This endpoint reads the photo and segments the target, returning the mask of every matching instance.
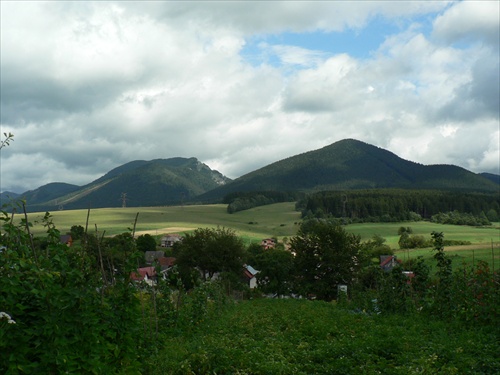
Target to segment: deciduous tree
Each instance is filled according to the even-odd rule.
[[[337,297],[337,288],[339,284],[351,285],[359,267],[360,237],[347,232],[340,226],[327,221],[313,220],[307,223],[302,224],[296,236],[291,239],[291,248],[295,255],[295,265],[296,285],[298,292],[304,295],[313,295],[322,300],[331,300]]]
[[[279,296],[287,295],[291,292],[292,274],[294,261],[292,253],[286,250],[274,248],[264,251],[256,257],[256,263],[255,265],[259,271],[257,278],[259,287],[264,293],[271,293]]]
[[[245,249],[242,240],[235,235],[234,231],[224,228],[219,228],[215,229],[209,228],[201,229],[201,228],[192,233],[187,233],[182,242],[176,247],[176,263],[183,274],[191,274],[190,270],[196,269],[200,272],[201,278],[205,280],[210,279],[217,273],[221,274],[237,276],[241,274],[244,261]]]
[[[137,250],[142,252],[151,251],[155,251],[156,249],[156,242],[154,238],[154,237],[149,234],[145,234],[137,237],[136,242]]]

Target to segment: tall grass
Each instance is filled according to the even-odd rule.
[[[172,335],[166,332],[162,339],[162,348],[158,355],[151,358],[148,371],[152,374],[344,374],[492,374],[500,373],[499,344],[496,336],[489,331],[428,319],[420,316],[372,315],[320,301],[294,300],[252,300],[238,303],[225,311],[217,318],[206,322],[192,335]]]

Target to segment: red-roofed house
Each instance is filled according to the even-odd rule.
[[[148,285],[152,285],[155,283],[156,279],[156,271],[154,267],[142,267],[144,268],[139,268],[136,272],[132,272],[130,276],[133,281],[141,282],[142,281],[146,282]]]
[[[68,234],[64,235],[60,235],[60,243],[66,244],[69,247],[71,247],[73,242],[72,236]]]
[[[397,259],[397,257],[393,255],[384,255],[380,256],[380,266],[384,271],[388,272],[392,270],[396,265],[400,265],[401,261]]]
[[[157,259],[157,260],[161,268],[161,271],[164,271],[170,268],[175,265],[175,262],[176,258],[174,257],[161,257]]]
[[[266,250],[272,248],[273,248],[277,245],[276,244],[274,240],[274,239],[269,238],[267,239],[263,239],[261,242],[261,246]]]

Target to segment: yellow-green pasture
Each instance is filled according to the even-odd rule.
[[[400,226],[411,227],[414,235],[420,235],[427,239],[431,239],[431,232],[443,232],[445,240],[466,241],[470,242],[470,245],[456,246],[445,246],[445,252],[451,257],[453,269],[457,269],[466,265],[477,265],[478,261],[482,260],[487,262],[496,269],[500,269],[500,223],[494,223],[494,225],[487,227],[480,227],[449,225],[438,224],[424,221],[419,222],[385,223],[371,223],[355,224],[347,226],[346,229],[361,236],[362,241],[366,241],[376,234],[380,235],[386,239],[386,244],[395,249],[395,253],[399,259],[404,261],[422,256],[428,265],[434,268],[436,262],[432,258],[435,253],[432,248],[400,250],[398,244],[399,237],[397,233]]]
[[[445,240],[466,241],[475,244],[489,245],[491,241],[496,242],[500,242],[500,223],[494,223],[494,225],[486,227],[480,227],[449,225],[440,224],[424,221],[419,222],[381,223],[371,223],[353,224],[346,227],[346,229],[361,236],[362,241],[370,239],[373,235],[378,234],[386,239],[386,244],[392,248],[397,249],[399,240],[398,229],[403,226],[412,228],[413,235],[420,235],[429,240],[433,231],[438,232],[443,232]]]
[[[137,214],[136,234],[148,233],[159,236],[169,233],[184,233],[200,228],[215,227],[219,226],[232,229],[247,242],[260,240],[267,237],[290,238],[296,234],[300,220],[300,213],[295,210],[295,203],[289,202],[258,207],[228,215],[225,205],[193,205],[164,207],[114,208],[82,210],[57,211],[51,212],[56,227],[63,233],[68,232],[73,225],[81,225],[85,227],[89,212],[88,231],[94,233],[97,227],[98,234],[113,235],[125,232],[132,228]],[[347,231],[360,235],[362,242],[377,234],[385,238],[387,245],[394,249],[398,249],[398,229],[402,226],[411,227],[414,235],[421,235],[429,239],[432,231],[443,232],[446,240],[469,241],[473,246],[455,247],[446,250],[451,252],[460,251],[463,255],[466,248],[470,253],[468,257],[476,256],[480,259],[480,253],[489,254],[493,252],[498,256],[500,244],[500,222],[488,227],[478,227],[445,225],[421,221],[420,222],[384,223],[372,223],[352,224],[345,227]],[[34,225],[31,229],[35,235],[42,235],[44,231],[41,221],[44,213],[30,213],[28,218]],[[432,254],[429,248],[421,250],[400,251],[400,256],[414,256]],[[20,219],[22,215],[16,215]]]
[[[87,226],[87,217],[89,213],[88,232],[93,233],[97,230],[99,234],[113,235],[125,232],[132,228],[137,214],[136,234],[147,233],[158,236],[169,233],[184,233],[200,228],[215,227],[219,226],[233,229],[236,233],[247,241],[258,240],[274,236],[280,238],[293,236],[297,232],[300,213],[294,210],[295,203],[281,203],[256,208],[231,214],[226,213],[227,205],[195,205],[160,207],[114,208],[83,210],[56,211],[51,213],[54,223],[61,233],[67,233],[73,225]],[[41,221],[45,213],[30,213],[27,219],[35,225],[31,230],[37,235],[41,235],[44,230]]]

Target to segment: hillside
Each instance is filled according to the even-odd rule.
[[[2,205],[7,204],[12,200],[15,200],[20,195],[17,193],[6,191],[0,193],[0,206],[4,206]]]
[[[497,184],[500,184],[500,175],[496,174],[486,173],[480,173],[480,175],[493,182]]]
[[[310,192],[326,190],[338,190],[384,188],[421,189],[437,189],[475,191],[498,191],[499,186],[492,181],[482,176],[453,165],[432,165],[428,166],[405,160],[386,150],[363,142],[351,139],[346,139],[320,149],[297,155],[274,163],[236,179],[230,183],[202,195],[200,199],[210,201],[217,201],[229,193],[237,191],[303,191]]]
[[[392,188],[405,189],[423,189],[490,192],[499,192],[498,176],[489,174],[479,175],[453,165],[424,165],[405,160],[386,150],[357,140],[346,139],[320,149],[293,156],[269,165],[240,177],[233,181],[194,158],[177,158],[133,161],[117,167],[91,183],[82,187],[61,183],[49,184],[21,195],[27,202],[28,210],[33,211],[53,210],[62,208],[67,209],[129,206],[133,207],[171,205],[186,203],[219,203],[229,193],[262,191],[293,192],[304,192],[308,193],[329,190],[348,190]]]
[[[218,172],[212,170],[195,158],[173,158],[169,159],[158,159],[150,161],[134,161],[115,168],[100,178],[89,184],[82,187],[75,187],[66,191],[56,189],[46,192],[48,185],[21,195],[26,199],[28,210],[33,211],[53,210],[59,208],[69,209],[129,206],[133,207],[142,206],[154,206],[174,204],[192,199],[205,192],[228,182],[230,180]]]
[[[45,202],[54,200],[56,205],[58,198],[77,191],[80,187],[76,185],[69,184],[63,183],[50,183],[33,190],[29,191],[22,194],[22,198],[29,202],[35,203],[40,202]]]

